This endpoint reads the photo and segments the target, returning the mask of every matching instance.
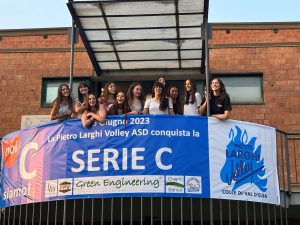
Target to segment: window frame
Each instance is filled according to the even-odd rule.
[[[52,82],[63,84],[64,83],[69,84],[69,77],[44,77],[42,78],[41,95],[41,103],[40,101],[41,108],[51,108],[52,103],[46,103],[46,98],[47,98],[46,94],[47,88],[47,84],[51,83]],[[89,77],[73,77],[73,83],[76,82],[84,82],[88,84],[91,88],[91,78]],[[71,92],[78,91],[73,89],[73,91]],[[54,102],[54,99],[53,100]]]
[[[264,76],[262,72],[240,73],[235,72],[233,73],[212,73],[211,75],[212,79],[211,80],[215,78],[220,78],[223,82],[223,78],[243,78],[247,77],[251,78],[255,77],[261,79],[259,80],[260,84],[260,88],[261,100],[260,102],[233,102],[231,98],[231,104],[234,105],[263,105],[265,104],[264,93]],[[226,88],[226,85],[225,86]]]

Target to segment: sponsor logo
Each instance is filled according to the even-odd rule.
[[[69,195],[72,190],[72,179],[62,179],[58,180],[58,195]]]
[[[202,192],[201,177],[199,176],[186,176],[185,179],[185,189],[186,193],[188,193],[201,194]]]
[[[19,153],[21,144],[21,141],[19,136],[16,136],[11,139],[8,139],[3,142],[5,143],[2,143],[2,153],[4,162],[7,167],[10,168],[13,166]]]
[[[57,196],[57,190],[58,192],[57,184],[57,180],[48,180],[50,181],[46,181],[45,186],[45,197],[52,197]]]
[[[182,176],[166,176],[166,193],[184,193],[184,177]]]
[[[246,129],[242,134],[242,130],[237,126],[235,126],[236,134],[231,127],[229,134],[229,142],[226,149],[226,160],[222,169],[221,168],[220,176],[221,180],[229,185],[233,185],[232,190],[233,191],[242,186],[246,184],[253,184],[257,186],[262,192],[266,192],[267,179],[265,176],[265,171],[264,160],[261,156],[262,145],[255,146],[256,141],[258,137],[253,137],[248,141],[248,135]]]

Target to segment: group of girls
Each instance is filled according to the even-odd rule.
[[[165,78],[161,77],[154,82],[152,89],[152,93],[147,95],[146,100],[144,95],[141,83],[137,82],[133,82],[129,87],[127,93],[118,90],[114,82],[107,82],[104,87],[100,97],[97,99],[96,95],[90,92],[88,85],[84,83],[80,83],[78,87],[78,98],[73,100],[68,84],[61,84],[58,88],[58,93],[57,97],[54,101],[51,113],[51,120],[62,120],[77,117],[81,118],[83,126],[87,127],[91,125],[96,121],[100,122],[104,122],[107,115],[147,114],[165,114],[188,115],[206,115],[207,109],[207,101],[205,95],[201,99],[201,95],[197,92],[195,82],[189,79],[184,82],[184,98],[181,99],[177,86],[170,86],[167,90]],[[209,91],[210,111],[210,115],[224,121],[230,117],[231,105],[229,96],[226,91],[224,84],[220,79],[213,79],[210,84]]]

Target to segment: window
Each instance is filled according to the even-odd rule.
[[[220,78],[224,83],[226,88],[226,90],[230,96],[231,102],[235,104],[262,104],[263,102],[263,78],[262,74],[227,74],[225,75],[221,74],[216,74],[212,77],[216,78]]]
[[[41,107],[51,107],[51,105],[54,100],[57,96],[57,90],[59,85],[65,83],[69,84],[69,78],[43,78],[42,83],[42,90]],[[74,99],[77,98],[77,90],[79,83],[84,82],[90,85],[90,81],[89,78],[73,78],[73,89],[72,94],[73,92]]]

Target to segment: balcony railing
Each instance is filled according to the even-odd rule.
[[[299,150],[300,144],[300,132],[285,132],[280,130],[276,130],[277,152],[277,161],[281,203],[280,205],[272,205],[264,203],[241,201],[194,198],[172,197],[168,198],[148,197],[130,197],[78,199],[70,200],[60,200],[28,204],[19,205],[3,208],[0,214],[0,224],[102,224],[138,224],[142,225],[165,224],[180,224],[187,223],[212,224],[216,223],[221,224],[287,224],[290,222],[289,215],[289,199],[293,192],[300,190],[300,154]]]

